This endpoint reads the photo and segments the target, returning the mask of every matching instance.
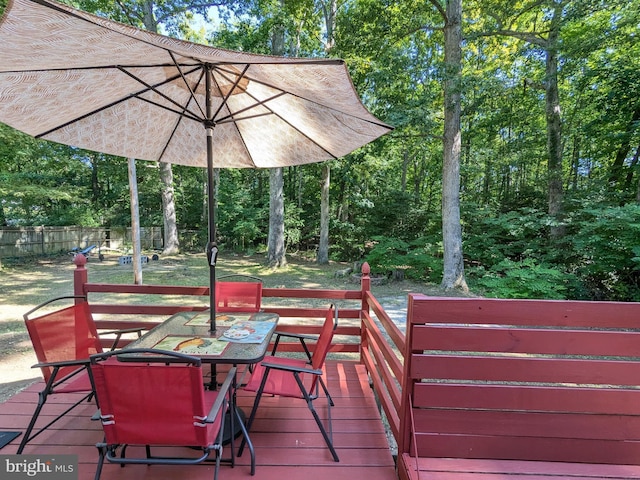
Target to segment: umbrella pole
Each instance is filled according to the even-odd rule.
[[[206,106],[206,110],[207,120],[205,120],[207,155],[207,174],[208,218],[208,240],[207,251],[209,266],[209,286],[210,308],[210,332],[215,334],[216,328],[216,298],[215,294],[216,274],[215,270],[218,251],[216,240],[215,196],[214,185],[213,146],[213,133],[214,125],[212,119],[213,115],[213,111],[211,103],[211,69],[207,66],[205,74]]]
[[[207,248],[207,252],[209,264],[209,286],[210,308],[210,332],[214,333],[216,330],[216,298],[215,293],[216,275],[215,271],[218,251],[216,240],[215,217],[214,179],[214,170],[212,165],[212,161],[208,158],[208,165],[207,169],[208,179],[208,205],[209,227],[209,239]],[[208,157],[210,148],[212,148],[212,138],[213,132],[212,128],[207,128],[207,145]]]

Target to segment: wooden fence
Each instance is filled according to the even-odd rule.
[[[122,251],[126,250],[131,244],[131,228],[124,227],[110,228],[94,228],[75,226],[31,226],[29,227],[6,227],[0,228],[0,258],[48,255],[69,252],[75,247],[82,249],[94,245],[107,250],[112,249]],[[142,227],[141,232],[141,243],[143,249],[151,249],[162,248],[163,242],[162,231],[161,227]]]

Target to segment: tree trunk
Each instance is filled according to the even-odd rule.
[[[283,189],[284,185],[283,172],[283,168],[279,167],[270,169],[270,206],[269,225],[268,248],[268,265],[273,268],[281,267],[286,265],[286,257],[284,235],[284,194]]]
[[[94,204],[98,202],[100,191],[99,192],[98,169],[98,163],[97,154],[90,155],[91,161],[91,180],[92,196],[92,200]]]
[[[321,204],[320,227],[320,232],[319,245],[317,253],[317,263],[322,264],[328,264],[329,262],[329,209],[329,198],[330,176],[330,166],[326,162],[323,166],[323,176],[321,188]]]
[[[175,203],[174,194],[172,168],[170,164],[159,161],[160,171],[160,177],[164,186],[162,192],[162,202],[164,217],[164,244],[163,255],[179,254],[179,244],[178,231],[176,223]]]
[[[445,48],[444,115],[445,119],[444,130],[444,141],[442,211],[444,262],[444,272],[441,286],[445,289],[460,288],[467,292],[468,289],[464,275],[464,270],[460,216],[460,195],[461,109],[461,49],[462,33],[461,28],[462,0],[449,0],[446,5],[446,15],[444,31]]]
[[[329,196],[330,184],[330,166],[326,164],[322,168],[321,193],[320,218],[320,229],[319,242],[317,254],[317,263],[322,264],[329,264],[329,234],[330,212]],[[335,41],[334,35],[337,9],[337,0],[321,1],[326,33],[325,52],[330,52],[334,45]]]
[[[408,151],[405,149],[403,152],[403,159],[401,179],[401,190],[402,192],[406,192],[407,186],[407,173],[410,160]]]
[[[275,268],[281,267],[287,264],[286,257],[284,231],[284,171],[282,167],[270,169],[270,206],[267,262],[270,267]],[[283,55],[285,48],[285,27],[281,24],[275,24],[272,34],[272,43],[271,47],[273,56]],[[279,4],[280,8],[284,9],[284,0],[280,0]]]
[[[131,223],[132,231],[133,262],[134,284],[139,285],[143,284],[142,273],[140,230],[137,179],[135,159],[129,157],[128,162],[128,170],[130,194]]]
[[[640,159],[640,145],[638,145],[629,167],[629,169],[625,183],[625,190],[627,190],[631,187],[634,173],[637,169],[638,163]]]
[[[612,166],[609,181],[611,185],[622,183],[622,178],[624,174],[624,169],[625,161],[632,148],[631,141],[636,126],[640,120],[640,103],[635,109],[625,132],[621,137],[621,143],[616,153],[616,157]],[[629,184],[625,183],[625,187]]]
[[[164,243],[163,254],[167,255],[179,253],[179,242],[177,226],[173,181],[172,166],[164,162],[159,162],[160,176],[163,185],[162,196],[163,217],[164,231]],[[143,13],[143,22],[146,29],[154,33],[158,33],[158,23],[153,12],[153,8],[154,4],[153,0],[145,0],[142,5]]]
[[[550,229],[550,236],[552,240],[561,238],[565,232],[562,215],[563,211],[562,150],[562,124],[557,75],[558,65],[558,59],[557,50],[560,24],[561,8],[557,3],[552,20],[547,44],[545,66],[546,71],[545,90],[547,137],[548,167],[549,182],[548,187],[548,214],[555,220]]]

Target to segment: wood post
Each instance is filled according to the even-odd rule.
[[[74,271],[74,295],[85,295],[84,286],[88,281],[88,272],[85,266],[87,262],[87,258],[83,254],[78,254],[73,257],[73,262],[76,266],[76,269]]]

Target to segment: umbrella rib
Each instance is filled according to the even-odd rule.
[[[168,107],[138,96],[139,94],[145,92],[136,92],[93,110],[62,124],[56,126],[44,132],[34,135],[35,138],[42,138],[50,134],[98,113],[133,98],[150,103],[156,106],[193,120],[198,122],[202,122],[202,119],[192,115],[191,112],[184,113],[171,109]]]
[[[197,115],[189,110],[185,107],[174,100],[157,89],[157,87],[170,83],[181,76],[176,76],[169,78],[164,81],[154,85],[149,84],[143,80],[127,70],[123,67],[117,66],[118,69],[130,77],[146,87],[146,90],[140,91],[133,95],[135,97],[171,111],[177,112],[152,100],[142,98],[140,95],[146,93],[150,90],[176,106],[180,109],[184,109],[181,115],[190,116],[191,118],[195,118],[201,121]],[[184,111],[189,113],[189,115],[185,115]],[[197,68],[191,71],[196,71],[199,69]]]
[[[235,121],[242,120],[250,118],[254,118],[271,114],[276,115],[275,112],[265,105],[265,103],[285,95],[285,92],[281,92],[275,95],[264,100],[259,100],[252,95],[248,94],[248,92],[246,92],[255,102],[255,104],[249,106],[241,109],[230,114],[215,121],[217,124],[222,123],[227,123],[230,121]],[[271,113],[266,113],[258,114],[247,117],[235,118],[235,116],[251,110],[261,105]]]
[[[206,118],[206,115],[202,107],[196,98],[195,93],[192,88],[190,84],[188,83],[183,71],[176,59],[173,52],[169,50],[168,52],[184,83],[188,90],[190,94],[190,100],[185,104],[188,105],[192,99],[200,111],[202,118]],[[200,77],[198,80],[197,84],[200,84],[204,75],[204,69],[200,69]],[[185,109],[186,112],[186,106]]]
[[[304,97],[282,89],[282,88],[270,83],[256,79],[256,78],[249,75],[245,77],[250,82],[262,85],[271,89],[280,91],[282,93],[262,101],[258,100],[255,96],[251,95],[248,91],[244,90],[244,92],[252,98],[258,104],[265,103],[274,99],[283,94],[287,94],[305,101],[319,106],[365,122],[387,128],[390,128],[384,122],[380,121],[375,122],[370,120],[338,109],[330,105],[326,105],[310,98]],[[247,107],[252,109],[253,107]],[[242,110],[248,109],[246,108]]]
[[[364,121],[369,121],[341,111],[318,103],[300,96],[285,92],[280,89],[280,93],[277,94],[264,100],[259,100],[248,92],[244,91],[256,102],[255,104],[244,108],[236,112],[234,112],[216,121],[217,124],[233,122],[235,124],[240,121],[270,115],[274,115],[310,141],[333,158],[337,158],[333,153],[328,150],[311,137],[290,122],[284,117],[275,112],[265,104],[285,94],[288,94],[309,102],[313,103],[348,116],[354,117]],[[261,106],[268,110],[271,113],[265,113],[247,116],[247,117],[236,118],[234,116],[250,110],[259,106]]]
[[[162,162],[162,159],[171,142],[172,138],[173,139],[183,117],[181,116],[180,116],[173,129],[169,138],[162,149],[162,151],[158,157],[158,161]]]
[[[211,120],[215,119],[221,110],[226,106],[228,106],[227,102],[229,98],[233,93],[241,80],[245,75],[249,67],[249,64],[246,64],[243,70],[240,75],[237,75],[237,78],[230,89],[228,93],[224,96],[223,100],[217,110],[213,115]],[[219,91],[222,93],[220,86],[214,76],[214,80]],[[224,78],[228,80],[228,77],[221,73]]]
[[[237,128],[237,122],[244,120],[261,117],[261,116],[274,115],[310,141],[333,158],[337,158],[333,153],[327,150],[327,149],[294,125],[285,118],[275,112],[265,104],[265,103],[275,99],[286,94],[286,92],[282,91],[280,93],[269,98],[261,101],[257,99],[252,95],[250,95],[256,103],[253,105],[233,113],[221,119],[216,121],[216,123],[228,123],[232,122]],[[234,115],[251,110],[257,106],[262,106],[270,112],[268,113],[263,113],[240,118],[234,118]]]
[[[145,102],[168,111],[177,115],[181,118],[187,118],[202,124],[203,119],[194,115],[190,112],[185,109],[182,112],[176,109],[171,108],[165,105],[160,104],[149,99],[143,97],[133,96],[137,99]],[[183,106],[179,108],[184,108]]]

